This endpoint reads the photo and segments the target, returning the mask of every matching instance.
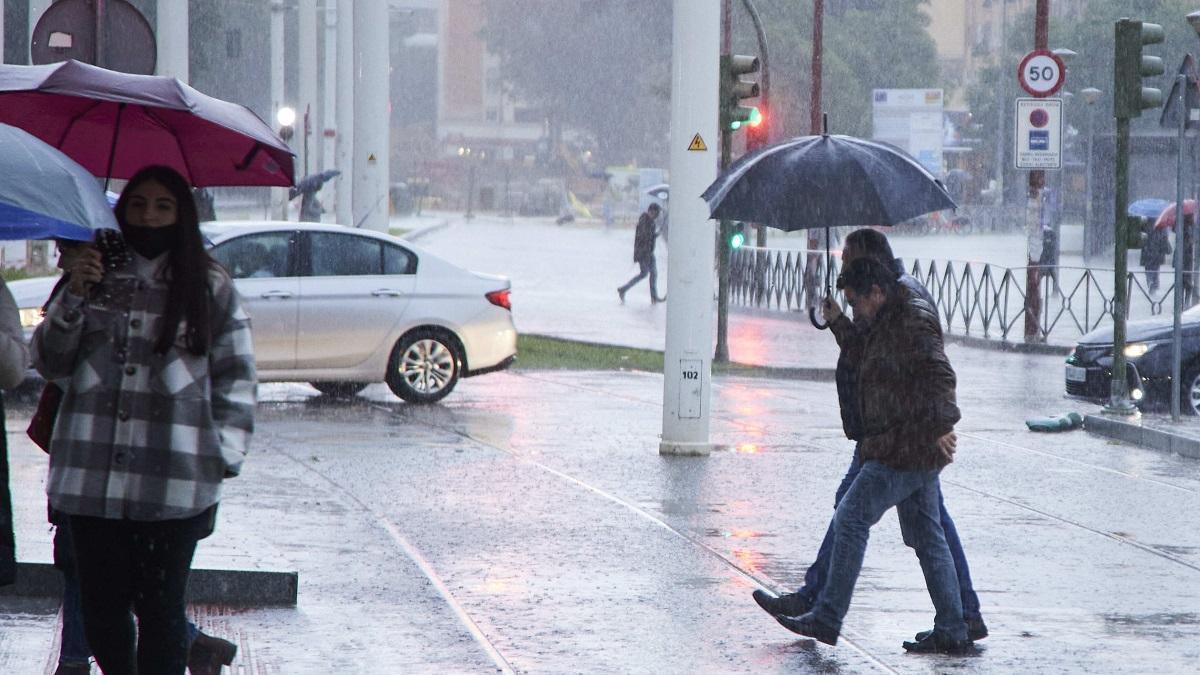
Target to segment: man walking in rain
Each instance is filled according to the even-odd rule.
[[[839,281],[855,311],[855,321],[868,324],[860,335],[846,331],[847,322],[832,303],[826,307],[846,357],[858,371],[858,408],[863,435],[858,448],[862,466],[841,500],[831,529],[832,541],[825,585],[800,616],[775,615],[787,629],[835,645],[865,553],[870,528],[890,508],[896,505],[905,542],[916,550],[937,612],[934,630],[919,635],[917,641],[903,643],[906,650],[917,652],[962,652],[970,647],[955,566],[940,523],[938,471],[952,460],[956,442],[952,427],[959,418],[954,396],[955,376],[943,352],[940,325],[931,306],[897,281],[897,272],[875,260],[862,258],[849,263]],[[782,600],[756,592],[755,598],[766,610],[781,609]]]
[[[832,300],[827,299],[824,307],[825,317],[841,348],[835,376],[844,431],[847,438],[859,442],[864,438],[859,403],[857,362],[861,359],[862,331],[840,312]],[[802,615],[813,607],[828,578],[829,562],[834,536],[834,523],[831,522],[814,561],[805,574],[805,585],[796,592],[776,597],[762,590],[754,591],[753,597],[762,608],[776,618]],[[931,308],[937,306],[932,297],[919,281],[904,271],[901,261],[895,258],[886,236],[877,230],[864,228],[850,233],[846,238],[842,256],[843,265],[849,265],[859,258],[869,258],[887,266],[897,275],[898,281],[912,295],[925,301]],[[940,521],[954,561],[960,588],[961,601],[970,639],[974,641],[986,638],[988,632],[980,611],[980,602],[974,590],[969,568],[955,524],[946,509],[939,490]],[[854,457],[835,495],[835,510],[861,470],[862,462],[857,444]],[[919,633],[917,639],[924,637],[924,633]]]
[[[666,300],[657,294],[657,275],[655,255],[655,243],[658,232],[655,228],[655,221],[661,212],[661,207],[656,203],[651,203],[645,212],[641,214],[635,231],[634,252],[633,260],[640,266],[640,272],[617,290],[621,303],[624,303],[627,291],[644,278],[649,276],[650,295],[652,304]]]

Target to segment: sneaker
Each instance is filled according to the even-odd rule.
[[[808,600],[798,593],[790,593],[779,596],[775,596],[761,589],[756,589],[752,594],[753,600],[765,611],[774,617],[787,616],[800,616],[810,611],[811,606]]]
[[[237,645],[232,642],[200,632],[192,644],[190,649],[188,661],[188,669],[191,675],[219,675],[224,665],[231,665],[237,653]]]
[[[969,619],[965,621],[969,640],[973,642],[985,639],[989,635],[987,627],[981,617],[977,618]],[[915,635],[915,640],[918,642],[922,641],[929,637],[934,631],[928,630],[920,632]]]
[[[902,646],[908,653],[934,653],[960,655],[974,653],[975,649],[972,640],[955,640],[948,637],[943,633],[933,630],[925,638],[914,642],[904,642]]]
[[[797,634],[812,638],[829,645],[836,645],[839,635],[839,631],[820,622],[810,613],[799,616],[789,616],[777,617],[777,621],[786,628]]]

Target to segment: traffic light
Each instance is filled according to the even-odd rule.
[[[1115,23],[1114,83],[1114,117],[1128,119],[1140,116],[1143,109],[1160,107],[1164,101],[1161,89],[1142,86],[1142,78],[1164,74],[1164,65],[1160,57],[1141,54],[1144,45],[1163,43],[1164,31],[1161,25],[1123,18]]]
[[[720,86],[719,125],[722,130],[736,130],[748,123],[752,123],[755,118],[762,119],[756,108],[742,105],[743,99],[759,97],[759,85],[755,82],[741,79],[741,77],[759,71],[760,63],[757,57],[745,55],[721,55],[720,60]]]
[[[745,223],[741,222],[736,222],[731,229],[729,240],[729,246],[731,250],[735,250],[741,247],[746,241]]]

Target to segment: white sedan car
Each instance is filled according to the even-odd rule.
[[[466,271],[393,236],[338,225],[284,222],[208,222],[201,226],[211,245],[210,254],[230,272],[251,316],[259,381],[302,381],[329,395],[352,395],[372,382],[384,381],[397,396],[412,403],[432,403],[450,394],[459,379],[507,368],[516,358],[516,334],[511,314],[509,279]],[[28,332],[41,320],[40,310],[58,277],[46,277],[9,283],[21,313],[22,323]]]

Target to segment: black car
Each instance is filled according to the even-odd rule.
[[[1128,323],[1125,350],[1130,396],[1140,408],[1153,408],[1169,405],[1170,399],[1173,319],[1169,314],[1153,319]],[[1110,392],[1113,340],[1112,326],[1108,326],[1091,332],[1081,337],[1067,359],[1065,373],[1066,392],[1070,396],[1097,402],[1107,402]],[[1194,415],[1200,414],[1200,305],[1182,313],[1181,410]]]

